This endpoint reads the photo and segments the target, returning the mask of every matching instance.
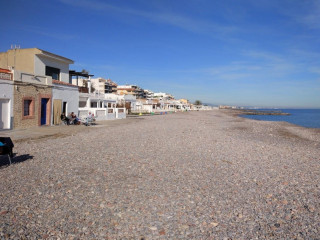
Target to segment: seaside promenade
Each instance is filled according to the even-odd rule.
[[[163,115],[135,117],[117,121],[107,121],[91,127],[71,126],[37,128],[30,132],[20,130],[1,132],[1,136],[11,136],[15,144],[15,164],[5,165],[1,156],[0,180],[0,239],[212,239],[317,239],[320,234],[320,131],[291,125],[287,123],[255,121],[234,116],[226,110],[185,112]]]

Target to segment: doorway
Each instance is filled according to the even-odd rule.
[[[62,111],[67,117],[67,102],[63,102],[63,107]]]
[[[61,122],[61,115],[62,111],[61,113],[62,100],[56,99],[53,102],[53,124],[56,125],[60,124]]]
[[[10,108],[9,99],[0,99],[0,129],[10,129]]]
[[[47,98],[41,98],[41,125],[46,125],[47,123],[47,106],[49,99]]]

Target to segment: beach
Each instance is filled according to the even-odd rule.
[[[170,239],[318,239],[320,231],[320,131],[316,129],[309,129],[282,122],[272,122],[258,121],[238,117],[226,110],[213,110],[175,113],[163,115],[133,117],[129,119],[107,122],[89,127],[70,126],[63,134],[31,139],[17,139],[14,150],[20,162],[10,165],[3,165],[0,169],[1,186],[0,191],[0,238],[8,239]]]

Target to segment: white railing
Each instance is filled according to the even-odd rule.
[[[109,120],[120,119],[126,118],[126,109],[124,108],[79,108],[78,115],[80,119],[86,118],[88,115],[90,111],[94,115],[97,121],[105,120]]]

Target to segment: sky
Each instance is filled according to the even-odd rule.
[[[292,108],[320,108],[320,0],[151,0],[34,0],[30,1],[20,0],[0,0],[1,6],[0,24],[1,28],[0,51],[7,51],[12,45],[18,45],[22,48],[39,48],[71,59],[76,62],[69,69],[80,71],[84,68],[96,77],[110,78],[118,84],[134,84],[151,91],[171,93],[176,99],[185,98],[191,101],[200,100],[205,103],[245,106]]]

